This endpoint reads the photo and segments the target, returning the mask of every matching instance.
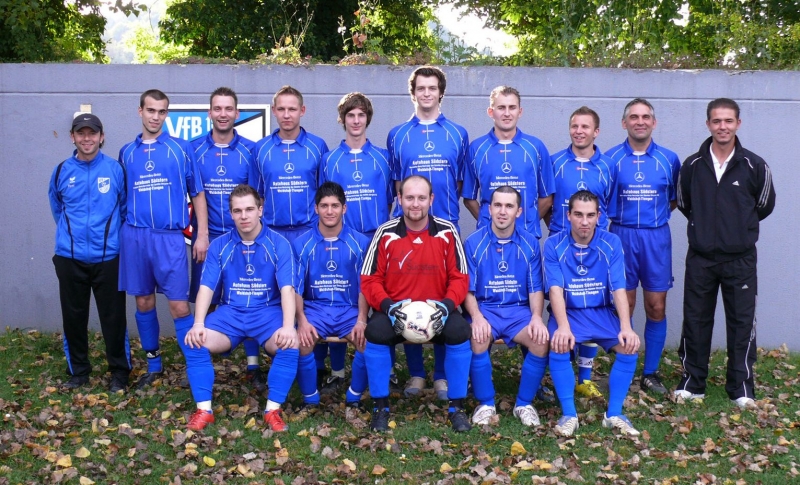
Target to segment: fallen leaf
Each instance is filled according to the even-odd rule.
[[[75,456],[78,458],[84,458],[89,457],[91,453],[90,452],[87,448],[83,447],[81,447],[75,452]]]
[[[171,417],[172,413],[171,411],[167,410],[168,411],[163,411],[161,414],[161,419],[164,420],[165,420]]]
[[[86,477],[82,476],[81,476],[79,480],[80,485],[94,485],[95,483],[94,481]]]
[[[216,460],[213,458],[209,456],[204,456],[203,459],[203,461],[206,465],[210,467],[214,467],[216,463]]]
[[[251,417],[246,423],[244,427],[247,429],[254,427],[256,425],[256,421],[254,417]]]
[[[381,466],[376,464],[373,468],[371,474],[379,476],[383,474],[387,471],[387,469]]]
[[[439,471],[441,473],[448,473],[452,471],[454,469],[446,462],[440,466]]]
[[[344,459],[343,462],[343,464],[347,466],[350,470],[354,472],[356,470],[356,466],[354,462],[348,459]]]
[[[512,456],[521,455],[523,455],[527,453],[527,452],[522,444],[516,441],[511,445],[511,447],[510,451]]]
[[[72,466],[71,456],[69,455],[64,455],[64,456],[60,458],[56,461],[56,465],[63,468],[68,468]]]

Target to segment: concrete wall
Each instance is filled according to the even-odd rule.
[[[56,279],[52,264],[54,226],[45,194],[53,167],[72,153],[68,134],[71,118],[81,104],[90,104],[106,127],[106,153],[112,156],[141,130],[137,110],[140,92],[157,87],[170,95],[172,103],[207,103],[209,93],[218,86],[229,86],[237,92],[241,103],[268,103],[279,86],[289,83],[304,92],[307,109],[303,126],[335,145],[343,136],[336,122],[336,104],[344,93],[359,90],[371,97],[376,113],[369,131],[371,140],[383,146],[389,129],[411,116],[412,108],[407,92],[407,79],[413,68],[377,66],[349,67],[323,66],[309,67],[262,66],[0,65],[0,128],[2,135],[3,175],[0,179],[0,252],[4,264],[0,274],[0,327],[30,327],[54,331],[60,329],[60,313]],[[762,224],[759,247],[760,303],[758,308],[759,344],[770,348],[785,343],[800,351],[800,332],[795,331],[798,313],[794,300],[800,291],[796,276],[799,252],[790,235],[797,226],[797,175],[791,175],[797,156],[779,147],[793,143],[800,96],[800,72],[646,71],[598,69],[472,68],[447,68],[448,84],[442,112],[468,129],[473,138],[488,132],[492,124],[485,113],[491,88],[503,83],[517,87],[523,95],[522,130],[539,136],[553,153],[568,145],[568,115],[584,103],[598,111],[602,122],[598,145],[604,150],[622,141],[626,135],[619,124],[625,102],[636,96],[646,97],[655,105],[658,123],[654,136],[659,143],[676,151],[682,159],[694,152],[708,135],[705,125],[705,106],[709,100],[723,95],[738,100],[742,108],[740,138],[744,145],[764,157],[772,167],[778,200],[775,212]],[[675,286],[668,297],[669,345],[677,345],[682,317],[683,268],[686,250],[685,219],[677,210],[672,221]],[[724,346],[724,316],[719,302],[714,346]],[[159,299],[163,329],[171,331],[165,300]],[[464,235],[474,231],[474,220],[462,209]],[[135,333],[133,300],[129,299],[129,328]],[[635,320],[640,328],[644,322],[640,298]],[[98,327],[93,313],[92,326]]]

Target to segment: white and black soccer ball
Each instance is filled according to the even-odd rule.
[[[435,336],[431,319],[431,316],[437,311],[433,307],[424,301],[414,301],[405,306],[401,310],[407,317],[404,322],[405,328],[402,334],[407,341],[414,343],[425,343]]]

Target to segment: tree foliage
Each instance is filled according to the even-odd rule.
[[[76,0],[72,2],[61,0],[0,0],[0,62],[39,62],[81,60],[90,61],[105,61],[105,43],[102,38],[107,20],[102,15],[100,9],[104,4],[113,11],[122,11],[126,13],[138,13],[142,8],[131,2],[103,2],[99,0]]]
[[[557,0],[442,0],[485,18],[487,26],[504,30],[518,39],[520,52],[509,61],[514,64],[573,66],[645,67],[716,67],[797,69],[800,65],[800,0],[794,0]]]
[[[371,21],[369,38],[375,48],[388,52],[407,52],[424,47],[431,39],[426,23],[432,16],[428,0],[246,0],[235,2],[224,0],[177,0],[167,8],[167,18],[160,22],[162,40],[188,46],[191,55],[216,58],[227,57],[242,60],[249,60],[289,45],[297,47],[302,54],[326,61],[343,55],[346,41],[352,38],[348,29],[361,27],[357,13],[369,11]]]

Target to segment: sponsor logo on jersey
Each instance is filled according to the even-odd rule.
[[[223,176],[226,174],[226,170],[225,166],[221,165],[219,165],[216,169],[216,174],[219,176]]]
[[[245,268],[245,271],[248,276],[250,276],[254,274],[255,273],[255,269],[254,265],[250,264],[247,264]]]
[[[577,189],[580,190],[588,190],[588,185],[583,181],[579,181],[577,184]]]
[[[109,192],[111,184],[110,182],[110,178],[108,177],[98,177],[97,182],[99,192],[104,194]]]
[[[425,142],[423,146],[424,149],[429,152],[434,150],[435,148],[435,144],[431,141],[429,140]]]
[[[634,178],[637,182],[641,182],[644,181],[645,177],[645,174],[642,172],[636,172],[634,176]]]
[[[354,181],[359,182],[363,179],[363,174],[359,171],[355,171],[352,176]]]
[[[500,261],[498,264],[498,270],[501,272],[506,272],[508,269],[508,263],[505,261]]]
[[[145,170],[149,172],[154,170],[155,168],[155,164],[152,160],[148,160],[145,164]]]
[[[286,163],[284,166],[284,168],[285,172],[290,174],[294,172],[295,168],[293,164],[291,163]]]
[[[588,269],[586,266],[582,265],[578,265],[576,269],[579,276],[585,276],[587,273],[588,275]]]
[[[501,169],[503,173],[508,173],[512,170],[512,166],[511,163],[505,162],[501,165]]]
[[[332,272],[336,271],[337,267],[337,266],[336,262],[332,260],[328,260],[325,265],[326,269],[330,272]]]

